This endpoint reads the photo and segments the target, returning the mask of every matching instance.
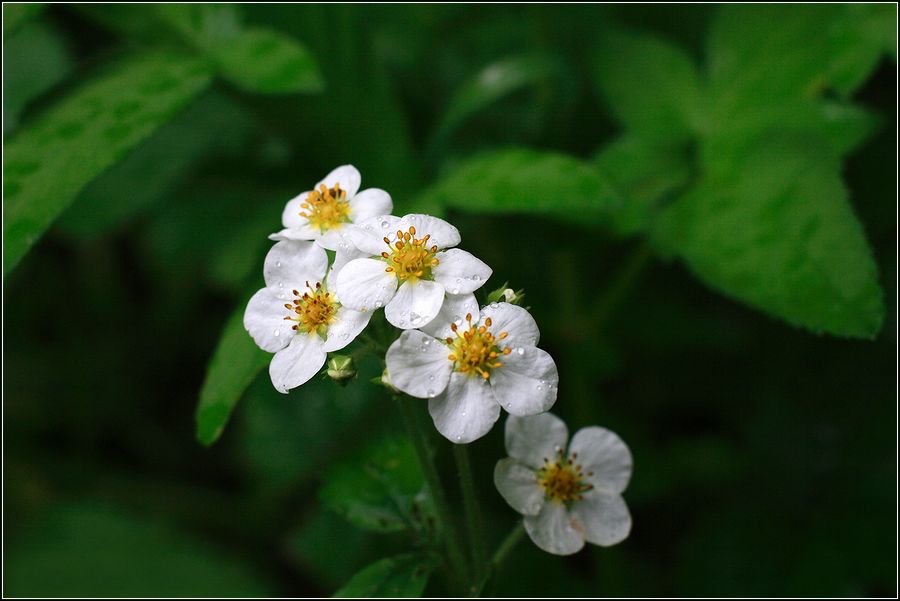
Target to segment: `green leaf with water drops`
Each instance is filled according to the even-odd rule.
[[[28,128],[19,132],[4,146],[4,273],[8,274],[85,185],[123,157],[139,143],[171,118],[208,85],[210,79],[206,64],[201,60],[170,51],[157,50],[130,56],[105,69],[103,73],[47,111]]]
[[[413,554],[404,554],[382,559],[368,566],[356,574],[339,590],[333,596],[337,598],[364,597],[421,597],[431,572],[435,566],[434,559]]]
[[[605,177],[589,163],[565,154],[521,148],[510,148],[482,154],[463,162],[421,195],[416,201],[418,206],[441,205],[474,213],[503,214],[533,214],[576,224],[596,224],[605,222],[618,200]]]
[[[656,225],[655,240],[664,249],[679,255],[699,278],[711,286],[758,309],[815,332],[827,332],[839,336],[872,338],[880,330],[884,309],[877,268],[861,226],[854,213],[840,175],[840,161],[823,140],[815,138],[775,137],[754,147],[731,171],[709,176],[670,207]]]
[[[425,482],[413,447],[407,438],[389,435],[370,442],[354,453],[353,457],[333,469],[319,496],[324,503],[360,528],[381,532],[393,532],[409,528],[418,529],[425,513],[424,498],[417,498]]]
[[[207,368],[207,373],[200,394],[200,399],[196,414],[196,436],[203,445],[211,445],[221,436],[234,408],[246,389],[271,359],[271,355],[259,349],[243,326],[243,319],[246,303],[241,303],[234,311],[223,328],[219,341]]]

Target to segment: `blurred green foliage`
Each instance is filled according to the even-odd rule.
[[[457,589],[434,559],[440,537],[397,409],[382,388],[369,383],[382,372],[361,341],[350,349],[360,373],[345,389],[320,377],[285,397],[273,390],[265,370],[268,360],[241,328],[244,303],[261,282],[261,265],[285,202],[340,163],[359,166],[364,184],[392,192],[397,214],[421,210],[448,217],[461,229],[464,247],[492,265],[498,281],[524,291],[561,374],[557,412],[573,429],[599,423],[620,433],[635,455],[635,478],[626,494],[635,529],[624,544],[557,559],[523,541],[490,585],[495,594],[538,596],[896,595],[896,5],[491,5],[4,5],[4,590],[10,596],[444,595]],[[493,463],[504,454],[501,427],[470,448],[490,548],[500,542],[517,519],[492,488]],[[449,484],[453,470],[449,450],[435,434],[432,447]],[[382,320],[370,329],[377,345],[390,341]]]

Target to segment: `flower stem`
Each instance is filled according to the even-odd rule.
[[[483,596],[486,586],[499,568],[507,556],[517,545],[525,533],[524,526],[524,521],[519,520],[515,526],[497,548],[490,562],[486,567],[486,572],[482,578],[476,592],[476,596],[480,597]]]
[[[650,263],[652,256],[651,247],[647,244],[642,242],[632,253],[616,274],[611,283],[596,300],[591,312],[583,329],[592,335],[596,336],[623,301],[644,270]]]
[[[468,571],[460,543],[459,532],[450,512],[439,476],[428,446],[427,440],[416,417],[412,398],[402,394],[394,396],[399,404],[405,425],[412,442],[430,494],[434,504],[440,527],[444,534],[448,558],[451,570],[455,576],[457,582],[464,582]]]
[[[454,454],[457,465],[465,510],[469,542],[472,556],[471,561],[472,591],[477,591],[477,584],[480,580],[486,559],[486,554],[483,535],[484,531],[482,515],[477,500],[468,452],[468,445],[462,444],[454,444]]]

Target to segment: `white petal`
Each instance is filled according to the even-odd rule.
[[[267,286],[277,290],[288,290],[295,289],[299,290],[305,286],[306,281],[312,283],[323,280],[328,264],[328,258],[325,250],[313,242],[284,240],[275,244],[268,253],[264,262],[264,278]]]
[[[577,453],[577,463],[582,465],[584,473],[593,472],[589,479],[598,492],[617,494],[625,490],[632,474],[632,456],[630,450],[618,435],[605,428],[595,426],[584,428],[576,432],[569,447],[569,453]]]
[[[407,329],[390,347],[386,354],[386,364],[391,383],[400,390],[412,396],[420,398],[432,398],[443,392],[447,386],[452,369],[453,362],[448,359],[449,350],[445,344],[420,331]]]
[[[339,350],[345,347],[353,341],[366,326],[371,318],[373,312],[366,312],[356,311],[342,306],[337,311],[335,315],[335,321],[328,326],[327,335],[327,339],[323,347],[324,352],[331,352]]]
[[[609,546],[619,543],[629,535],[632,522],[630,514],[624,499],[618,495],[605,495],[593,492],[585,495],[581,501],[576,501],[571,510],[575,527],[582,531],[586,540],[591,543],[603,546]]]
[[[386,191],[376,188],[372,188],[361,191],[357,194],[349,201],[350,207],[350,218],[354,223],[358,223],[376,216],[389,215],[393,209],[393,204],[390,196]]]
[[[506,345],[514,348],[518,346],[537,346],[540,334],[535,320],[527,310],[519,306],[503,302],[489,304],[481,310],[481,324],[488,318],[492,319],[490,330],[496,335],[504,331],[508,332],[508,336],[505,340]]]
[[[466,314],[471,314],[474,322],[479,320],[479,308],[477,300],[473,294],[457,295],[446,294],[442,306],[436,317],[420,329],[438,339],[442,340],[454,335],[450,323],[455,323],[459,326],[467,325],[465,321]]]
[[[334,227],[330,228],[321,234],[317,239],[319,245],[326,249],[336,251],[343,245],[346,249],[350,244],[348,236],[349,229],[347,226],[350,224],[339,224]]]
[[[294,334],[291,328],[293,323],[283,319],[289,312],[284,306],[286,300],[277,298],[277,294],[273,289],[263,288],[253,295],[249,301],[245,311],[243,322],[245,328],[259,347],[268,352],[275,352],[287,346]]]
[[[298,227],[292,228],[286,228],[279,231],[268,236],[269,239],[274,241],[289,240],[306,241],[319,239],[320,235],[319,231],[308,224],[305,224]]]
[[[430,235],[428,246],[437,245],[439,249],[443,249],[453,247],[459,244],[461,238],[457,228],[443,220],[429,215],[419,214],[408,214],[402,218],[402,223],[399,228],[406,233],[410,226],[414,226],[416,230],[416,238],[422,238],[426,235]]]
[[[326,281],[327,285],[330,290],[336,291],[337,287],[337,276],[345,265],[351,261],[360,258],[368,257],[368,254],[351,245],[345,248],[339,247],[335,255],[334,261],[326,277]]]
[[[308,219],[299,214],[305,210],[300,206],[306,199],[309,193],[307,190],[287,202],[283,211],[282,218],[282,223],[284,228],[300,228],[304,226],[308,226]]]
[[[389,246],[383,241],[385,237],[392,241],[396,239],[396,232],[401,224],[401,218],[385,214],[367,219],[357,223],[354,227],[348,228],[348,235],[353,245],[370,256],[380,256],[382,252],[387,251]]]
[[[317,191],[323,183],[327,188],[333,188],[335,184],[340,184],[341,189],[345,191],[348,199],[353,197],[359,189],[361,181],[361,176],[358,170],[352,165],[344,165],[334,169],[316,185]]]
[[[453,443],[462,444],[474,441],[487,433],[499,417],[500,408],[494,399],[489,386],[481,378],[473,377],[454,372],[445,391],[435,398],[429,400],[428,408],[436,428],[442,435]]]
[[[524,521],[525,530],[536,545],[546,552],[557,555],[570,555],[577,552],[584,546],[584,536],[574,525],[564,505],[558,502],[546,502],[537,516],[525,516]]]
[[[483,285],[493,272],[490,267],[470,253],[463,250],[454,248],[436,254],[439,264],[433,268],[432,272],[435,280],[443,285],[447,291],[453,294],[461,294],[472,293]]]
[[[535,470],[525,466],[510,458],[505,458],[496,463],[494,473],[494,483],[501,495],[512,508],[524,515],[538,515],[544,503],[545,492],[538,482]]]
[[[543,466],[546,459],[553,459],[558,449],[565,450],[568,437],[568,431],[564,422],[554,414],[544,413],[526,417],[509,416],[506,421],[505,428],[505,447],[508,455],[527,466],[537,469]]]
[[[325,363],[326,356],[321,338],[315,334],[302,333],[294,335],[288,347],[276,353],[271,362],[269,370],[272,383],[279,392],[284,393],[305,383],[317,373]]]
[[[403,329],[418,328],[426,325],[434,319],[440,311],[444,298],[444,289],[439,283],[423,280],[418,280],[414,282],[406,281],[400,286],[395,296],[385,307],[385,316],[389,322],[396,327]]]
[[[500,356],[501,367],[492,369],[489,380],[499,404],[511,414],[519,416],[534,415],[549,410],[557,400],[558,374],[556,365],[550,355],[541,349],[531,346],[513,348],[510,354]]]
[[[393,297],[396,291],[397,279],[393,274],[385,271],[385,262],[369,258],[361,258],[350,261],[343,267],[337,277],[337,294],[342,304],[355,310],[370,311],[385,306]]]

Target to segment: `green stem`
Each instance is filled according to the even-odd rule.
[[[395,397],[398,401],[406,428],[411,439],[436,511],[441,529],[444,533],[450,567],[456,578],[457,582],[463,582],[467,574],[467,568],[462,550],[458,529],[447,504],[446,497],[435,465],[428,447],[427,440],[416,417],[412,398],[402,394]]]
[[[471,558],[472,592],[477,591],[476,585],[482,577],[481,573],[486,560],[486,551],[484,545],[484,535],[483,520],[475,491],[468,451],[468,445],[462,444],[454,444],[454,454],[457,465],[465,510]]]
[[[476,596],[482,597],[488,583],[502,564],[507,556],[517,545],[525,533],[524,525],[524,521],[520,520],[501,543],[496,550],[492,558],[490,563],[486,568],[486,572],[481,581],[476,591]]]

